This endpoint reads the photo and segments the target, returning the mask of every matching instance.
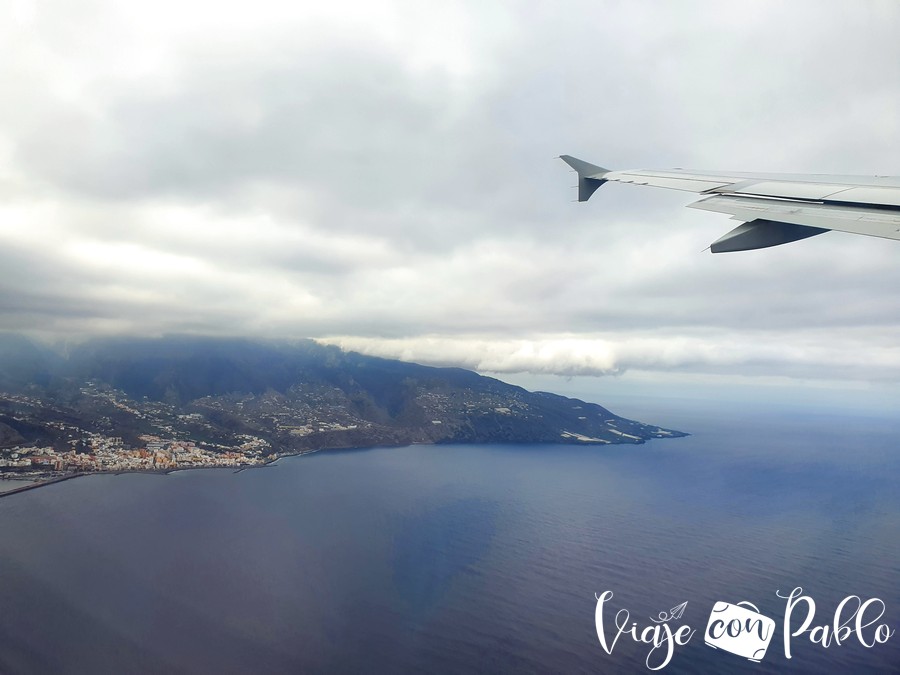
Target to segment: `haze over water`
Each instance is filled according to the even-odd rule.
[[[646,647],[621,638],[610,656],[601,649],[594,627],[595,594],[613,590],[609,620],[623,606],[640,625],[687,600],[682,620],[698,632],[662,672],[900,673],[900,636],[866,650],[855,640],[825,649],[800,636],[791,641],[793,659],[785,660],[781,632],[785,601],[775,596],[800,586],[817,602],[816,625],[831,623],[835,606],[847,595],[882,598],[888,609],[882,621],[900,628],[900,455],[896,450],[900,421],[876,418],[783,414],[765,408],[646,412],[644,420],[688,431],[693,436],[635,446],[420,446],[326,453],[285,459],[265,469],[185,471],[170,475],[92,476],[0,499],[0,670],[7,672],[645,672]],[[704,646],[703,634],[712,604],[747,600],[776,621],[776,633],[761,664]]]

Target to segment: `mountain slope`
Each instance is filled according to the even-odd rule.
[[[169,337],[160,339],[111,339],[91,341],[71,350],[67,359],[31,359],[7,378],[0,372],[6,391],[27,393],[92,433],[113,433],[136,445],[141,434],[153,434],[230,446],[239,435],[263,440],[271,452],[293,452],[330,447],[355,447],[386,444],[498,442],[523,443],[640,443],[651,438],[680,436],[685,434],[621,418],[598,405],[543,392],[532,392],[464,369],[431,367],[361,355],[306,340],[295,343],[189,337]],[[26,430],[7,414],[1,421],[26,438],[35,434],[33,425]]]

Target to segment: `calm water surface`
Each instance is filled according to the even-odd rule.
[[[205,470],[156,475],[94,476],[0,499],[0,671],[13,673],[224,672],[644,672],[648,648],[622,637],[610,656],[601,649],[594,625],[595,593],[615,591],[609,618],[624,606],[643,627],[661,612],[688,600],[682,620],[698,631],[687,645],[678,648],[664,673],[900,672],[900,634],[868,650],[855,640],[826,649],[799,637],[791,641],[793,658],[785,660],[781,632],[785,602],[774,595],[800,586],[817,601],[816,624],[830,623],[837,603],[849,594],[883,599],[888,609],[881,621],[900,629],[900,421],[788,414],[768,410],[720,409],[645,419],[693,432],[690,438],[597,449],[562,446],[425,446],[316,454],[249,471]],[[703,634],[711,607],[718,601],[751,601],[778,626],[767,655],[758,665],[704,645]]]

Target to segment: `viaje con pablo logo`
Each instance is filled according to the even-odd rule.
[[[882,621],[886,610],[885,603],[877,597],[864,601],[857,595],[846,596],[836,607],[830,623],[815,624],[816,604],[812,596],[804,595],[801,586],[786,594],[776,591],[776,597],[786,600],[782,628],[782,640],[785,658],[791,659],[791,640],[805,635],[810,642],[826,648],[857,640],[865,649],[886,643],[896,631]],[[613,597],[613,592],[608,590],[596,597],[595,626],[602,649],[611,656],[620,638],[649,646],[644,665],[650,670],[661,670],[671,662],[677,648],[689,643],[696,632],[687,622],[676,625],[682,618],[688,604],[687,600],[646,623],[633,620],[629,609],[621,608],[610,618],[609,602]],[[762,660],[776,631],[776,621],[760,613],[756,606],[746,601],[736,603],[716,602],[711,609],[703,639],[708,646],[756,662]]]

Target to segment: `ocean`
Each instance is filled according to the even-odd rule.
[[[662,664],[669,643],[647,644],[624,632],[608,651],[600,644],[596,622],[597,596],[612,591],[601,613],[610,645],[625,609],[639,639],[647,626],[688,627],[691,638],[674,646],[662,673],[900,673],[900,634],[876,643],[876,632],[900,629],[900,421],[883,417],[818,413],[743,404],[667,410],[662,402],[639,419],[691,432],[692,436],[632,446],[588,447],[537,445],[418,446],[320,453],[280,460],[270,467],[242,471],[196,470],[162,475],[101,475],[81,478],[0,499],[0,673],[467,673],[640,673]],[[711,609],[719,603],[748,602],[775,625],[760,663],[704,642]],[[816,605],[808,630],[788,640],[792,658],[786,658],[784,628],[789,593],[797,588]],[[853,629],[854,600],[846,602],[838,624],[839,644],[820,626],[832,626],[837,606],[850,595],[866,603],[859,631]],[[799,601],[792,610],[791,627],[799,630],[810,604]]]

